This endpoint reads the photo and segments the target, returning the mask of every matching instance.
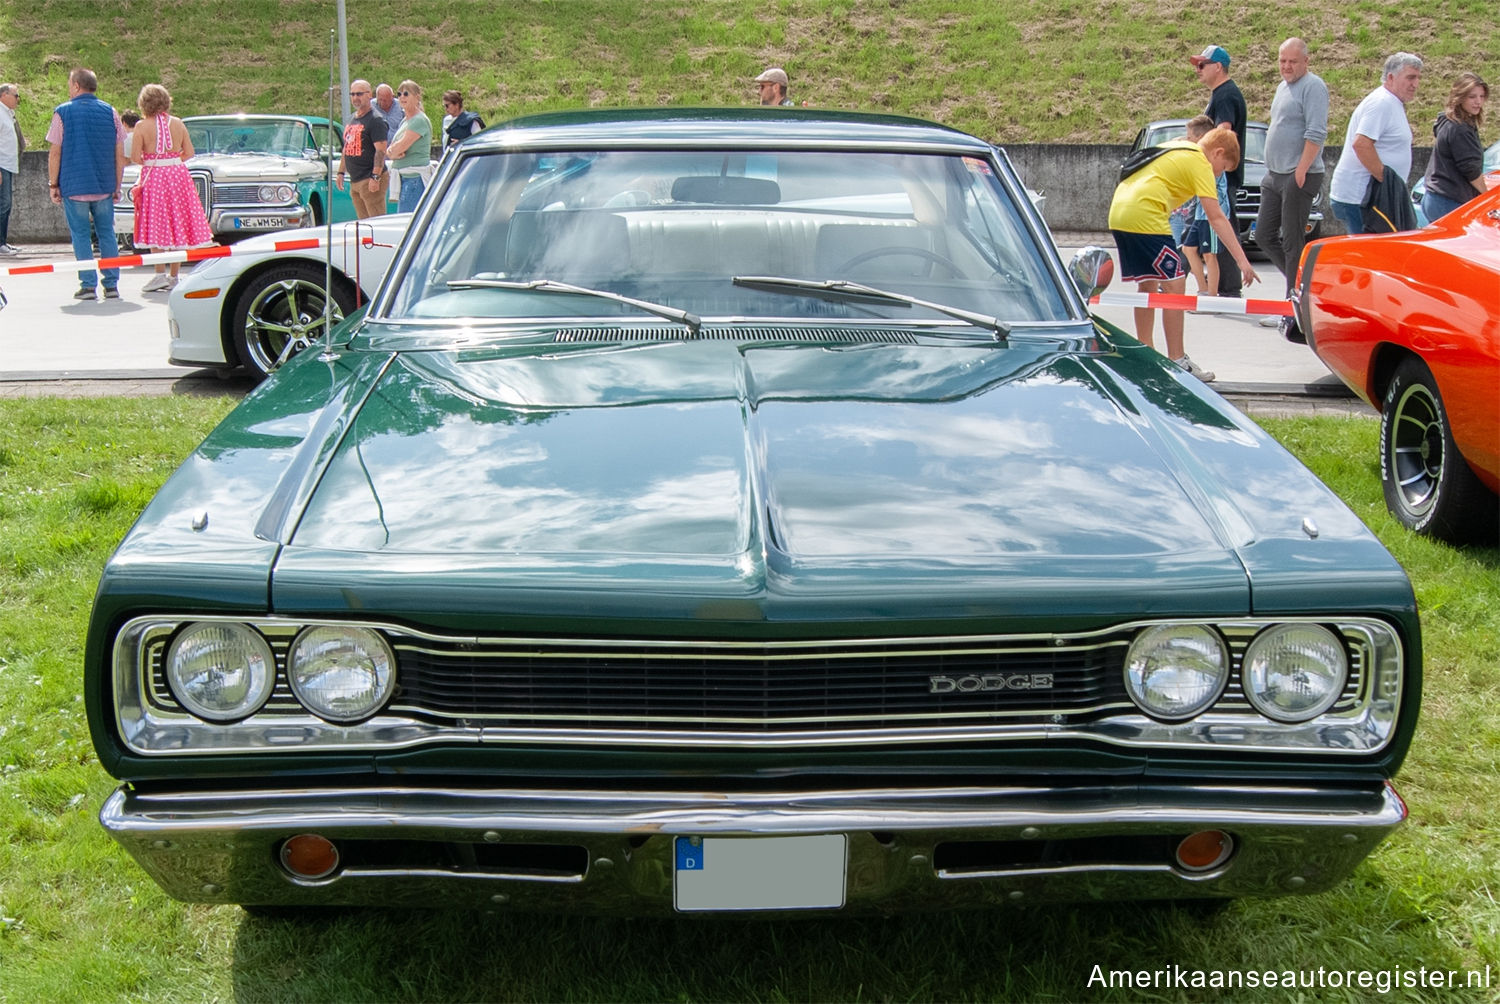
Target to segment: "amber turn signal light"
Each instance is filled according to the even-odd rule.
[[[280,850],[280,859],[283,866],[293,877],[304,879],[321,879],[333,873],[339,865],[340,857],[336,846],[326,838],[315,834],[301,834],[290,838],[283,843]]]
[[[1217,830],[1206,830],[1189,835],[1178,844],[1175,855],[1178,866],[1185,870],[1195,872],[1208,871],[1224,863],[1233,852],[1234,842],[1230,834]]]

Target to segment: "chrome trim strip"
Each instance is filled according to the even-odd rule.
[[[272,637],[290,637],[307,625],[351,623],[332,619],[199,617],[136,617],[123,626],[114,645],[115,723],[128,749],[145,756],[287,752],[356,752],[403,749],[436,744],[720,749],[863,748],[900,745],[1074,741],[1137,749],[1202,747],[1255,752],[1361,756],[1380,751],[1395,732],[1403,680],[1402,644],[1390,624],[1371,618],[1244,618],[1212,621],[1220,631],[1250,635],[1268,625],[1301,621],[1337,625],[1343,639],[1362,638],[1366,664],[1334,710],[1306,723],[1287,725],[1269,721],[1247,705],[1235,679],[1216,709],[1181,723],[1158,722],[1117,701],[1100,701],[1086,707],[1031,708],[1012,714],[990,710],[881,715],[885,720],[914,719],[943,725],[809,730],[736,728],[757,722],[787,726],[806,721],[867,721],[872,716],[759,718],[659,716],[658,722],[692,722],[691,727],[653,728],[639,716],[527,714],[527,722],[556,722],[558,727],[488,725],[474,716],[432,713],[395,704],[384,713],[352,725],[331,724],[306,713],[287,713],[277,702],[241,722],[212,725],[153,700],[147,647],[152,638],[190,621],[246,622]],[[630,649],[649,651],[653,659],[714,658],[712,650],[756,652],[771,661],[795,660],[805,650],[847,649],[847,658],[859,658],[865,648],[900,654],[979,653],[1001,646],[1006,652],[1119,647],[1122,633],[1166,623],[1203,623],[1187,619],[1140,620],[1093,631],[1054,635],[974,635],[751,642],[722,642],[667,639],[595,639],[441,635],[377,621],[352,622],[384,633],[401,659],[410,639],[467,648],[530,649],[585,658],[607,650],[613,658],[630,658]],[[640,722],[638,728],[578,728],[566,724],[582,720]],[[1032,718],[1030,723],[1006,723],[1006,716]],[[818,658],[845,657],[838,652],[819,651]],[[487,658],[505,658],[507,653],[490,651]]]

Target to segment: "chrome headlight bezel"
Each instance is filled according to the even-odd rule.
[[[293,641],[286,657],[286,675],[293,694],[306,709],[326,721],[342,724],[363,721],[378,713],[388,702],[396,684],[396,658],[388,642],[375,630],[353,625],[321,625],[304,628]],[[332,697],[325,690],[330,684],[329,675],[341,673],[346,679],[339,694]]]
[[[1348,678],[1349,662],[1343,644],[1333,632],[1320,624],[1301,623],[1276,625],[1263,630],[1251,642],[1244,654],[1241,669],[1242,683],[1246,698],[1259,713],[1274,721],[1289,724],[1311,721],[1328,710],[1338,700]],[[1327,670],[1323,676],[1314,678],[1322,680],[1323,692],[1300,708],[1288,711],[1284,701],[1278,704],[1278,695],[1291,692],[1274,684],[1273,665],[1279,654],[1284,666],[1287,655],[1302,654],[1312,661],[1306,666],[1316,669],[1320,664]],[[1278,653],[1275,647],[1289,645],[1287,638],[1299,634],[1306,636],[1295,653],[1284,648]]]
[[[1123,673],[1126,692],[1135,706],[1154,719],[1171,722],[1183,721],[1197,716],[1213,706],[1223,693],[1229,679],[1231,664],[1228,646],[1218,632],[1203,623],[1159,624],[1141,631],[1132,639],[1124,660]],[[1191,687],[1191,696],[1173,706],[1165,702],[1166,688],[1184,683]],[[1184,674],[1192,678],[1180,682],[1175,678]]]
[[[248,625],[232,622],[195,622],[185,627],[173,640],[168,650],[163,669],[167,684],[173,695],[190,713],[208,722],[227,723],[243,720],[262,708],[273,692],[277,677],[275,657],[269,644],[263,636]],[[242,665],[228,670],[247,675],[248,680],[230,685],[242,689],[242,696],[223,706],[215,706],[204,699],[203,687],[186,677],[182,659],[203,659],[206,653],[191,653],[184,651],[203,636],[216,632],[224,636],[216,646],[221,655],[231,655],[234,646],[242,646]],[[221,684],[226,669],[204,666],[200,668],[219,677]]]

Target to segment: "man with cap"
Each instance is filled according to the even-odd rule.
[[[766,69],[753,80],[758,85],[760,104],[764,106],[791,106],[795,104],[787,95],[789,79],[785,71],[777,66]]]
[[[1210,89],[1210,97],[1205,112],[1216,125],[1227,125],[1234,133],[1243,152],[1246,141],[1247,105],[1239,86],[1229,77],[1230,56],[1222,46],[1210,44],[1199,54],[1188,57],[1201,83]],[[1243,294],[1238,268],[1222,247],[1219,252],[1221,284],[1218,296],[1238,297]],[[1238,207],[1244,176],[1243,159],[1225,174],[1231,208]],[[1231,218],[1237,232],[1239,223]]]

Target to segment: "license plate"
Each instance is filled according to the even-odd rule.
[[[678,911],[724,911],[834,909],[845,905],[846,837],[842,834],[778,837],[704,837],[682,836],[675,838],[674,903]]]
[[[236,229],[261,229],[278,228],[284,225],[284,221],[280,217],[265,216],[261,217],[235,217],[234,223]]]

